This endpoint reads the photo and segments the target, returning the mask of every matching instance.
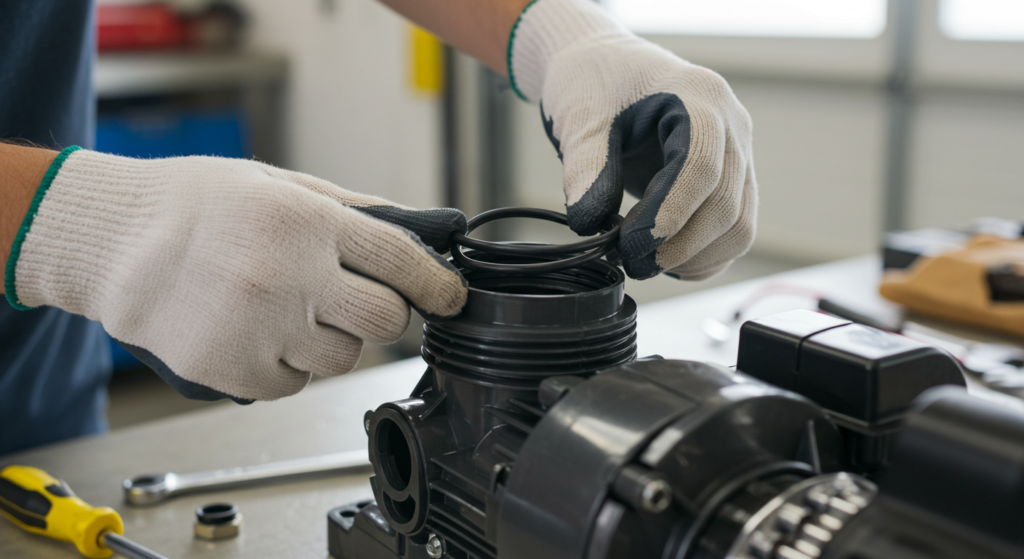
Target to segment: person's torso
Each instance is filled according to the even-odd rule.
[[[32,446],[105,430],[106,385],[111,369],[108,343],[100,325],[51,307],[18,312],[4,302],[0,304],[0,454]],[[55,149],[72,145],[93,146],[96,102],[92,91],[93,27],[94,6],[92,0],[6,0],[0,3],[0,140],[20,140]]]

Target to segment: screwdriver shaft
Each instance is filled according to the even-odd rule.
[[[105,532],[102,537],[105,545],[116,553],[131,559],[167,559],[166,557],[140,545],[114,532]]]

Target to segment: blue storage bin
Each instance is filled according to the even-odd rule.
[[[249,157],[245,114],[239,109],[177,111],[169,109],[157,109],[147,110],[137,109],[132,111],[118,114],[99,116],[97,123],[96,150],[126,156],[148,158],[193,155],[214,155],[238,158]]]

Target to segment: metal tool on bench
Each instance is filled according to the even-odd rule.
[[[252,485],[295,477],[333,472],[339,474],[372,468],[365,449],[242,467],[229,468],[193,473],[177,474],[173,472],[141,475],[126,479],[123,483],[125,502],[132,505],[145,505],[156,504],[179,494],[206,492],[247,485]]]
[[[101,559],[111,556],[114,552],[132,559],[166,559],[165,557],[123,537],[123,522],[117,512],[108,507],[92,507],[76,496],[64,482],[54,478],[39,468],[12,465],[0,470],[0,512],[19,527],[29,532],[62,541],[73,543],[83,555],[90,558]]]

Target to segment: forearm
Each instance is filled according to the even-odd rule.
[[[5,270],[11,247],[36,192],[46,172],[58,153],[51,150],[0,144],[0,265]],[[4,293],[2,283],[0,283],[0,293]]]
[[[512,28],[524,8],[531,0],[380,0],[385,4],[407,18],[428,30],[456,48],[474,57],[502,76],[507,76],[507,45]]]

